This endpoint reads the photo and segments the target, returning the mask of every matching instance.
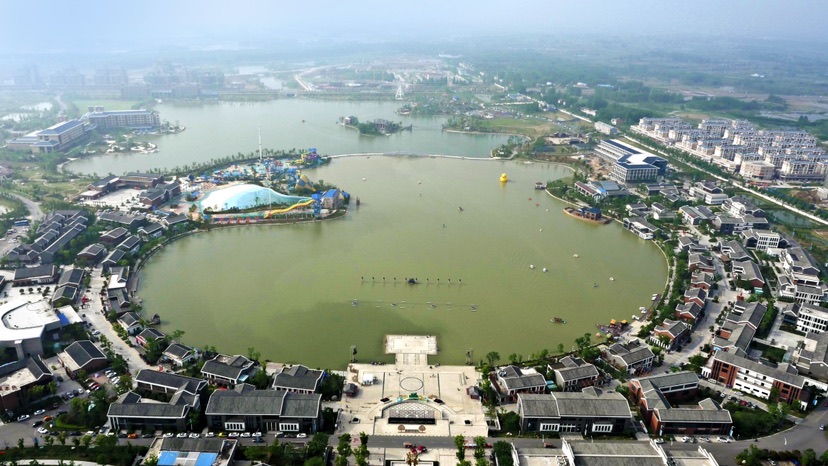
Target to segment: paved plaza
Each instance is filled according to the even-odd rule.
[[[488,430],[482,404],[468,396],[466,389],[480,382],[480,374],[471,366],[450,366],[428,365],[427,355],[437,353],[436,337],[408,336],[387,336],[385,349],[397,355],[395,364],[349,364],[347,372],[347,382],[355,384],[359,387],[356,397],[343,398],[337,434],[366,432],[370,435],[397,435],[409,437],[426,436],[487,436]]]

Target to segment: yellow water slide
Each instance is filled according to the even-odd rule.
[[[310,206],[314,202],[313,199],[297,203],[286,208],[278,209],[271,210],[265,213],[264,218],[270,218],[271,216],[276,214],[288,212],[298,208]]]

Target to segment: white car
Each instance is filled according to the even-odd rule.
[[[200,434],[198,433],[190,433],[189,436],[189,438],[194,439],[196,439],[200,437]]]
[[[717,441],[723,443],[730,443],[731,441],[730,439],[726,437],[721,437],[721,436],[717,438]]]
[[[682,442],[687,443],[690,441],[690,438],[686,436],[683,436],[681,439]]]
[[[185,433],[181,432],[183,433],[179,433],[175,436],[178,438],[187,438],[187,433]]]
[[[171,438],[175,435],[173,433],[169,432],[162,434],[163,439],[164,438]]]
[[[249,432],[243,432],[240,436],[243,438],[249,438],[251,437],[251,433]]]
[[[211,431],[208,431],[205,435],[205,437],[210,438],[215,437],[215,433]]]
[[[258,432],[253,433],[253,437],[260,437],[262,436],[261,432],[256,431]]]
[[[35,416],[39,416],[45,414],[46,411],[43,409],[38,409],[32,414]]]
[[[42,435],[45,435],[49,433],[49,432],[45,427],[41,427],[37,429],[37,432]]]
[[[658,444],[662,444],[664,443],[664,439],[662,438],[657,438],[656,440],[655,438],[655,443]]]
[[[305,433],[299,433],[297,436],[297,438],[307,438],[307,434]]]

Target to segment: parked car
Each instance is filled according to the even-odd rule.
[[[34,422],[33,421],[32,428],[37,427],[43,424],[43,421],[39,420]]]
[[[200,437],[200,434],[194,432],[189,434],[189,438],[194,439],[196,439]]]
[[[17,418],[17,420],[22,422],[23,421],[27,420],[31,417],[25,413]]]
[[[37,429],[37,432],[42,435],[45,435],[49,433],[48,429],[45,428],[45,427],[41,427]]]
[[[35,416],[39,416],[45,414],[46,411],[43,409],[38,409],[32,414]]]
[[[658,444],[662,444],[664,443],[664,439],[662,438],[657,438],[656,440],[655,438],[655,443]]]
[[[297,433],[297,438],[307,438],[307,434],[305,433],[299,433],[298,435]]]
[[[729,438],[720,436],[720,437],[717,438],[717,441],[723,443],[729,443],[731,442]]]
[[[825,424],[821,424],[819,427],[819,430],[824,431],[825,429]]]
[[[174,436],[176,434],[169,432],[162,434],[163,439],[164,438],[170,438]]]
[[[139,435],[136,433],[131,433],[127,435],[128,440],[129,439],[135,439],[139,438]]]
[[[205,435],[205,437],[210,438],[215,437],[216,434],[214,432],[210,431],[208,431]]]
[[[241,435],[242,438],[250,438],[252,436],[250,432],[243,432]]]
[[[181,432],[176,435],[176,438],[187,438],[187,433]]]

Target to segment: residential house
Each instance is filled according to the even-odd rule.
[[[130,335],[134,335],[138,333],[143,327],[140,317],[136,313],[132,312],[127,312],[119,317],[118,322],[126,332]]]
[[[623,219],[622,226],[637,235],[641,238],[647,240],[653,239],[658,232],[660,230],[642,217],[628,217]]]
[[[142,347],[146,348],[149,343],[159,340],[162,340],[166,337],[165,334],[155,328],[149,327],[140,332],[136,337],[136,343]]]
[[[113,249],[104,259],[101,264],[104,272],[110,272],[113,268],[117,267],[122,260],[126,259],[126,252],[122,250],[118,249]]]
[[[693,405],[682,403],[675,407],[670,404],[695,397],[699,383],[699,378],[694,372],[682,371],[636,379],[632,379],[629,383],[630,392],[640,411],[642,417],[650,432],[658,436],[671,435],[731,435],[732,419],[730,413],[709,397]]]
[[[99,260],[103,257],[106,251],[105,247],[98,243],[94,243],[84,248],[76,257],[85,261],[89,265],[93,266],[97,264]]]
[[[116,245],[121,243],[125,239],[129,236],[129,232],[126,228],[122,227],[117,227],[113,229],[105,232],[101,234],[100,239],[101,243],[108,245]]]
[[[636,374],[650,369],[654,360],[655,356],[651,349],[639,340],[633,340],[627,343],[614,343],[607,349],[606,356],[612,364],[629,374]]]
[[[715,283],[713,274],[708,273],[699,271],[692,274],[690,284],[691,288],[697,288],[702,289],[709,292]]]
[[[653,203],[651,207],[652,212],[652,216],[654,219],[663,221],[670,220],[676,218],[676,214],[672,210],[665,206],[659,203]]]
[[[514,402],[519,393],[546,393],[547,385],[545,377],[532,368],[521,368],[514,365],[510,365],[498,369],[494,377],[490,376],[494,384],[495,390],[498,392],[501,402]]]
[[[310,369],[302,365],[296,365],[288,367],[283,367],[281,371],[275,375],[272,386],[274,390],[280,390],[295,393],[303,393],[308,394],[315,393],[319,386],[325,375],[323,371]]]
[[[138,229],[138,235],[145,241],[150,241],[159,238],[163,235],[164,231],[163,227],[158,223],[150,223]]]
[[[756,302],[751,303],[737,302],[733,310],[728,313],[723,324],[712,341],[713,351],[722,351],[733,352],[739,355],[746,355],[750,345],[768,308],[763,304]]]
[[[132,255],[135,255],[140,250],[142,243],[140,239],[137,236],[129,235],[122,241],[116,247],[123,250]]]
[[[760,289],[764,287],[765,283],[765,280],[759,267],[756,263],[750,260],[743,261],[732,261],[732,273],[735,280],[749,283],[751,287]]]
[[[695,324],[702,313],[703,308],[696,303],[697,302],[689,302],[681,303],[676,306],[675,317],[683,322],[688,322],[691,326]]]
[[[176,367],[182,367],[191,361],[193,361],[198,357],[194,349],[178,343],[172,343],[164,350],[163,355],[165,357]]]
[[[598,370],[594,365],[584,361],[576,357],[568,356],[561,359],[558,364],[548,366],[547,370],[554,371],[556,383],[559,391],[569,392],[572,391],[580,391],[584,388],[595,385],[598,381],[600,374]]]
[[[697,253],[692,253],[688,255],[688,268],[690,272],[694,272],[698,271],[702,272],[713,273],[715,272],[715,268],[712,257],[705,254]]]
[[[721,253],[726,254],[729,261],[738,261],[751,260],[752,258],[744,248],[741,243],[734,240],[730,240],[722,243],[721,248]]]
[[[662,323],[654,328],[649,339],[651,343],[669,350],[675,350],[686,342],[690,335],[691,327],[684,322],[675,320],[665,319]]]
[[[92,374],[106,367],[109,363],[108,359],[101,349],[97,347],[94,343],[88,340],[81,340],[73,343],[66,347],[63,352],[58,353],[59,360],[66,373],[71,379],[75,379],[78,373],[82,371],[88,374]]]
[[[234,356],[219,354],[214,358],[206,362],[203,366],[201,372],[203,377],[211,384],[232,387],[237,384],[245,382],[257,370],[254,362],[243,356],[239,355]]]
[[[322,428],[321,395],[268,390],[257,390],[249,384],[240,383],[233,389],[214,391],[210,397],[205,412],[208,429],[236,432],[245,431],[300,433],[314,433]]]
[[[582,433],[586,435],[601,434],[622,434],[631,428],[633,417],[625,397],[619,393],[610,391],[606,392],[594,387],[589,387],[580,392],[555,392],[548,394],[520,393],[517,397],[518,412],[522,432],[559,433]]]
[[[166,217],[162,222],[168,229],[177,230],[183,227],[189,222],[189,218],[183,214],[171,214]]]
[[[704,309],[706,305],[706,301],[708,294],[706,290],[702,288],[693,288],[691,287],[685,291],[683,298],[685,303],[693,303],[697,304],[700,308]]]
[[[699,208],[695,206],[686,205],[679,208],[679,213],[681,214],[683,222],[692,225],[699,225],[712,218],[705,215],[701,212]]]

